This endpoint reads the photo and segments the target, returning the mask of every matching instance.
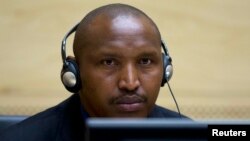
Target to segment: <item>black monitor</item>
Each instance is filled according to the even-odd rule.
[[[250,120],[206,120],[194,121],[190,120],[174,119],[154,119],[117,119],[111,118],[113,119],[105,118],[107,119],[99,118],[89,118],[86,122],[86,140],[89,141],[137,141],[150,141],[183,140],[217,140],[222,140],[224,135],[225,139],[231,139],[227,137],[231,137],[234,136],[234,139],[244,140],[250,136]],[[247,131],[249,132],[247,135]]]
[[[207,140],[207,124],[193,121],[189,120],[182,120],[160,119],[100,119],[96,119],[88,119],[86,122],[87,129],[86,136],[88,141],[101,141],[105,140],[110,141],[155,141],[176,140]]]
[[[10,126],[22,121],[23,120],[27,118],[27,116],[23,116],[9,115],[0,115],[0,132],[4,130]]]

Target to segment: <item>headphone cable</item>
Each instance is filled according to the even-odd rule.
[[[177,102],[175,98],[169,83],[168,82],[167,80],[167,84],[170,92],[174,101],[179,114],[180,118],[182,118],[180,110]]]

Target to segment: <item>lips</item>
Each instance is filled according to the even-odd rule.
[[[141,96],[135,95],[127,95],[120,97],[114,100],[114,104],[115,104],[119,111],[124,112],[133,112],[138,111],[144,108],[145,105],[144,105],[146,101],[146,98]]]
[[[114,102],[116,104],[128,104],[141,103],[145,102],[145,98],[139,96],[133,95],[131,96],[125,96],[117,98]]]

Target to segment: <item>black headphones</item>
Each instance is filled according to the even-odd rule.
[[[66,41],[69,36],[74,32],[75,32],[79,24],[77,24],[65,35],[62,41],[61,48],[61,53],[63,64],[63,66],[61,72],[61,80],[63,84],[67,90],[73,93],[77,93],[80,89],[81,87],[81,83],[80,72],[78,68],[78,66],[76,62],[73,58],[67,57],[66,56]],[[162,53],[163,59],[163,71],[164,69],[163,77],[162,81],[161,86],[164,86],[165,83],[169,81],[172,76],[173,72],[172,60],[168,52],[167,47],[164,42],[165,41],[161,40],[161,47],[162,47],[164,52]]]

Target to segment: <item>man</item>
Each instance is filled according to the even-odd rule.
[[[154,22],[145,14],[141,11],[133,7],[122,4],[111,4],[96,9],[90,12],[80,23],[77,27],[73,46],[75,58],[69,57],[65,60],[65,64],[73,63],[78,76],[80,80],[76,80],[79,85],[76,89],[72,90],[76,92],[70,98],[58,105],[31,117],[24,121],[12,127],[3,134],[0,139],[3,141],[21,140],[30,141],[75,141],[84,139],[84,122],[87,117],[144,117],[179,118],[180,114],[155,105],[156,100],[164,77],[164,59],[161,50],[162,43],[160,33]],[[64,67],[62,73],[62,79],[64,83],[64,74],[69,71]]]

